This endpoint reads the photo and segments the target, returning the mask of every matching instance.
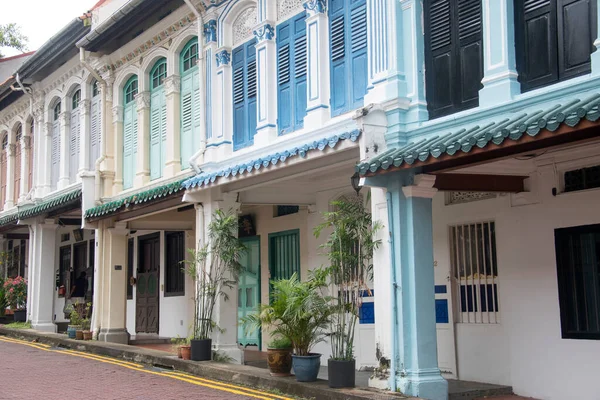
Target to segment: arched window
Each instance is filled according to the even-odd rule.
[[[15,141],[14,164],[14,196],[13,200],[15,205],[17,204],[20,195],[21,175],[21,169],[22,155],[21,151],[22,133],[22,127],[20,124],[15,135]]]
[[[199,147],[200,137],[199,102],[200,102],[199,77],[197,64],[198,56],[198,42],[196,37],[188,42],[181,52],[180,62],[181,70],[181,131],[180,144],[181,166],[184,169],[189,167],[189,160]]]
[[[90,133],[89,156],[89,161],[88,170],[94,170],[96,161],[100,155],[101,125],[101,98],[98,86],[98,82],[94,81],[92,85],[92,96],[90,114]]]
[[[59,175],[60,171],[59,169],[60,163],[60,123],[61,103],[59,102],[54,106],[53,113],[52,131],[51,140],[51,189],[56,189]]]
[[[77,173],[79,169],[80,146],[81,126],[81,116],[79,107],[81,96],[81,92],[78,88],[72,96],[72,106],[70,120],[69,145],[69,174],[70,182],[73,183],[76,181]]]
[[[0,158],[0,209],[3,209],[6,201],[7,183],[7,171],[8,149],[8,134],[5,134],[2,139],[2,146]]]
[[[164,167],[166,159],[166,102],[165,92],[163,83],[167,75],[167,70],[166,59],[162,58],[155,64],[150,73],[151,91],[150,130],[150,152],[149,156],[150,164],[150,180],[162,177]]]
[[[138,124],[135,97],[138,91],[138,80],[137,76],[132,76],[125,85],[123,94],[124,98],[124,115],[123,148],[123,186],[125,190],[133,186],[133,180],[135,172],[137,149],[137,139],[138,135],[137,128]]]

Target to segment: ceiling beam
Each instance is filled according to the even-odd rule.
[[[501,175],[471,174],[462,174],[445,173],[436,175],[434,187],[441,191],[467,191],[490,192],[518,193],[525,191],[524,184],[524,180],[529,176]]]

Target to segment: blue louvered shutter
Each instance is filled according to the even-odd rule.
[[[233,62],[233,102],[234,122],[233,143],[234,151],[249,146],[253,143],[253,138],[256,131],[257,109],[257,84],[255,39],[235,49],[232,54]]]
[[[352,0],[350,6],[346,6],[347,0],[331,0],[329,13],[330,27],[331,73],[331,101],[332,115],[336,116],[355,108],[362,107],[367,88],[368,70],[367,66],[366,11],[366,0]]]
[[[124,126],[123,149],[123,185],[124,189],[132,188],[135,169],[135,156],[137,144],[137,114],[135,106],[135,103],[130,103],[125,106],[124,113]]]
[[[303,127],[303,120],[306,113],[306,86],[307,56],[305,12],[277,26],[277,34],[278,96],[278,124],[279,134],[288,133]]]
[[[187,161],[189,160],[195,150],[192,146],[193,142],[194,126],[193,104],[194,100],[193,89],[193,84],[194,74],[187,74],[183,76],[181,83],[181,162],[182,168],[188,167]]]

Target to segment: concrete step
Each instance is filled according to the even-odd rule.
[[[512,387],[508,386],[490,384],[477,382],[454,380],[448,378],[449,400],[473,400],[490,397],[499,396],[512,395],[513,393]]]
[[[130,336],[129,344],[134,346],[141,345],[146,345],[167,344],[171,344],[171,338],[156,336],[158,335],[138,335]]]

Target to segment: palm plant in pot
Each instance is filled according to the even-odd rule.
[[[237,238],[238,228],[238,219],[236,213],[217,210],[212,214],[212,220],[208,226],[208,243],[196,249],[189,250],[191,260],[186,261],[186,272],[195,283],[194,298],[194,317],[191,344],[191,360],[196,361],[212,360],[212,334],[215,329],[220,329],[213,319],[213,314],[216,303],[221,298],[225,301],[229,300],[227,292],[235,287],[243,268],[239,262],[240,256],[245,250],[243,243]]]
[[[308,280],[301,282],[295,272],[290,279],[275,280],[271,282],[272,287],[270,297],[271,301],[269,305],[261,304],[258,311],[245,317],[241,321],[246,325],[270,328],[273,335],[290,339],[293,351],[292,363],[297,380],[303,382],[311,382],[316,380],[319,371],[321,354],[311,353],[313,346],[323,340],[329,319],[329,308],[330,297],[323,294],[326,287],[327,271],[319,269],[311,272]]]
[[[330,322],[330,341],[332,349],[332,356],[328,361],[329,387],[355,387],[355,364],[354,349],[355,329],[362,303],[363,294],[370,292],[368,284],[372,279],[373,266],[372,261],[373,252],[382,242],[374,238],[374,234],[382,227],[379,223],[373,223],[370,213],[366,209],[361,196],[352,197],[348,197],[332,202],[332,211],[324,213],[324,222],[315,228],[315,236],[319,237],[324,230],[330,230],[327,240],[321,247],[326,251],[330,264],[329,268],[331,292],[337,294],[332,300],[332,312]]]

